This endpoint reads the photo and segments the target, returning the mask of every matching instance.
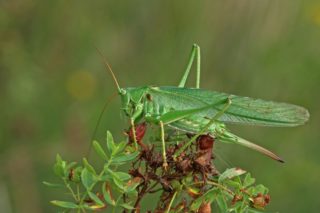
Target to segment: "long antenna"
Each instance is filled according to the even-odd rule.
[[[114,93],[113,95],[108,98],[104,105],[102,110],[101,111],[97,122],[93,133],[92,135],[91,142],[87,151],[87,155],[86,155],[89,159],[89,155],[91,151],[92,147],[92,143],[95,139],[97,132],[98,128],[100,124],[104,113],[113,99],[116,97],[117,93]]]
[[[100,50],[95,46],[95,47],[97,51],[101,57],[104,64],[107,70],[109,70],[109,72],[111,75],[114,81],[119,92],[121,92],[121,89],[117,80],[113,71],[112,70],[111,66],[109,64]]]

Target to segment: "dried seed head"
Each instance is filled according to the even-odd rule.
[[[264,209],[264,208],[270,201],[270,195],[266,194],[268,195],[263,195],[260,193],[258,193],[258,195],[250,199],[252,203],[251,203],[254,208],[260,209]]]
[[[234,205],[236,202],[244,200],[242,199],[244,198],[240,195],[235,194],[232,201],[232,205]]]
[[[180,171],[185,174],[186,173],[190,172],[192,169],[191,161],[190,159],[187,159],[183,160],[181,162],[177,162],[177,170]]]
[[[198,146],[200,150],[205,150],[212,149],[213,147],[214,142],[214,138],[209,135],[200,135],[197,139]]]

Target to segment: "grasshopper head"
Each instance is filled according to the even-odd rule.
[[[122,89],[122,87],[119,91],[119,93],[121,97],[121,103],[122,107],[121,108],[127,116],[133,119],[134,120],[141,118],[143,112],[144,100],[145,95],[147,91],[147,87],[139,87],[137,88],[128,88]]]
[[[138,119],[136,118],[141,118],[143,111],[143,97],[145,93],[148,88],[147,87],[133,88],[121,88],[115,75],[111,67],[108,62],[104,59],[102,54],[97,48],[97,50],[103,59],[105,66],[111,75],[114,81],[116,87],[121,98],[122,105],[122,109],[127,116],[134,120]]]

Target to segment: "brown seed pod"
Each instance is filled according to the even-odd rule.
[[[244,198],[240,195],[235,194],[232,201],[232,205],[234,205],[236,202],[244,200],[242,199]]]
[[[190,159],[187,159],[183,160],[181,162],[177,162],[177,170],[180,171],[185,174],[186,173],[191,172],[189,171],[193,171],[192,170],[191,160]]]
[[[256,197],[251,198],[251,203],[252,201],[251,205],[255,208],[260,209],[264,209],[264,208],[270,201],[270,195],[264,195],[260,193],[258,193]]]
[[[201,150],[206,150],[210,149],[212,150],[214,143],[214,138],[209,135],[200,135],[197,139],[198,148]]]

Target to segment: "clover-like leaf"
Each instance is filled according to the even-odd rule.
[[[134,210],[135,208],[132,206],[126,203],[122,203],[121,205],[120,203],[120,206],[126,209],[130,210]]]
[[[85,168],[82,170],[81,177],[81,181],[85,188],[88,190],[97,182],[97,179],[95,175],[94,175],[90,172],[89,172],[87,168]]]
[[[226,199],[224,196],[224,195],[222,192],[220,193],[216,196],[216,201],[220,210],[220,212],[226,212],[228,211],[228,207]]]
[[[107,144],[107,149],[110,154],[112,154],[116,148],[112,134],[108,131],[107,132],[106,140]]]
[[[252,178],[250,173],[248,173],[245,177],[243,183],[243,187],[245,187],[245,188],[249,186],[250,186],[255,183],[255,178]]]
[[[115,154],[115,156],[119,154],[120,153],[124,152],[127,144],[127,142],[123,141],[124,142],[119,142],[121,143],[117,144],[116,148],[113,153],[114,156]]]
[[[54,165],[54,173],[58,176],[62,178],[64,178],[66,174],[66,166],[67,164],[65,160],[64,162],[59,154],[57,154],[56,159],[56,163]]]
[[[116,202],[115,201],[112,197],[110,187],[105,183],[104,182],[102,189],[103,194],[104,198],[105,201],[109,204],[113,206],[115,206]]]
[[[119,155],[114,158],[113,157],[112,164],[120,165],[131,161],[135,159],[139,154],[139,152],[133,152],[135,153],[125,154],[127,153],[121,154]]]
[[[86,158],[83,158],[83,163],[85,168],[94,175],[96,175],[96,172],[93,166],[89,164],[89,163]]]
[[[105,152],[102,147],[97,141],[93,141],[93,142],[92,144],[97,154],[104,160],[108,160],[107,154]]]
[[[114,176],[115,174],[121,181],[125,181],[131,179],[131,175],[127,174],[129,173],[119,172],[114,172]]]
[[[104,206],[105,205],[100,199],[97,195],[89,191],[88,194],[91,199],[99,206]]]

